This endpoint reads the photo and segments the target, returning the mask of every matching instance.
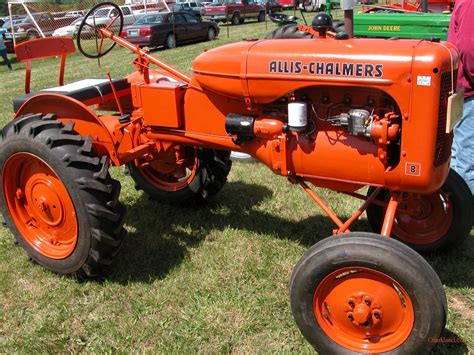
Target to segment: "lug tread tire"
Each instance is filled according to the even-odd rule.
[[[346,267],[367,267],[384,273],[392,277],[402,285],[411,298],[415,313],[415,322],[412,331],[407,340],[396,348],[386,354],[428,354],[435,343],[429,342],[429,338],[440,338],[446,323],[448,309],[446,296],[441,282],[438,276],[431,266],[416,252],[399,241],[381,236],[377,234],[362,232],[354,232],[328,238],[321,241],[312,246],[302,257],[294,268],[290,283],[290,297],[292,312],[296,322],[306,339],[322,354],[358,354],[364,351],[354,352],[337,344],[328,337],[316,322],[313,311],[312,299],[318,283],[333,271]]]
[[[68,122],[65,126],[53,115],[30,114],[18,118],[7,124],[1,132],[0,143],[0,166],[2,167],[8,157],[19,152],[28,152],[41,158],[51,166],[65,186],[73,202],[77,217],[78,233],[77,245],[71,255],[64,259],[58,260],[50,259],[34,249],[22,238],[8,212],[3,193],[0,192],[0,209],[17,241],[34,261],[56,273],[72,275],[80,279],[97,277],[118,252],[126,233],[122,226],[125,210],[118,200],[120,189],[120,183],[110,177],[108,172],[109,162],[107,157],[101,158],[94,156],[91,137],[81,137],[73,132],[74,122]]]
[[[266,39],[309,39],[314,37],[314,36],[306,32],[300,31],[298,30],[298,26],[293,24],[290,24],[283,26],[276,29],[268,34],[265,38]]]
[[[198,159],[198,164],[195,176],[188,186],[178,191],[172,192],[161,190],[149,182],[133,164],[128,164],[128,172],[135,182],[136,189],[144,191],[152,199],[172,204],[184,204],[188,203],[199,204],[203,203],[216,194],[223,188],[227,180],[227,177],[231,169],[232,164],[229,151],[224,151],[208,149],[197,149]]]

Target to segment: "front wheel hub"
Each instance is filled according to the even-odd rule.
[[[7,160],[3,168],[3,189],[8,210],[14,224],[27,243],[38,252],[51,259],[63,259],[71,255],[77,245],[78,229],[74,205],[65,186],[51,167],[39,157],[30,153],[22,152],[13,155]]]
[[[409,296],[402,286],[390,277],[382,272],[362,267],[346,267],[331,273],[318,284],[313,297],[313,310],[317,322],[328,337],[343,347],[358,352],[362,349],[372,353],[387,352],[391,351],[405,342],[412,330],[414,322],[414,310]]]

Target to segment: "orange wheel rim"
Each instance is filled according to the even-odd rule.
[[[40,158],[30,153],[17,153],[10,157],[6,162],[3,169],[3,189],[6,202],[10,215],[16,227],[27,243],[34,249],[41,254],[52,259],[63,259],[72,254],[77,243],[78,231],[75,208],[65,186],[50,166]]]
[[[411,300],[407,293],[400,284],[390,277],[382,272],[362,267],[346,267],[335,271],[323,279],[316,289],[313,298],[313,308],[316,320],[319,325],[329,338],[340,345],[353,351],[374,353],[390,351],[396,348],[406,341],[412,330],[414,322],[414,312]]]
[[[188,186],[194,178],[196,174],[198,162],[197,154],[196,150],[193,150],[193,155],[185,159],[181,162],[175,160],[169,161],[165,164],[160,161],[152,162],[144,166],[137,167],[145,179],[156,187],[161,190],[172,192],[178,191]]]
[[[401,240],[416,245],[425,245],[433,243],[444,237],[448,231],[452,223],[453,217],[452,205],[447,194],[443,190],[429,195],[405,194],[399,210],[396,215],[392,233]]]

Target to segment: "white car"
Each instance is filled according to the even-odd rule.
[[[116,9],[112,7],[102,7],[95,12],[94,15],[87,19],[87,23],[90,25],[101,27],[106,25],[110,23],[110,21],[118,15]],[[125,6],[119,6],[123,14],[123,25],[125,26],[133,24],[137,19],[134,15],[130,6],[123,5]]]
[[[77,19],[69,25],[64,27],[59,28],[53,32],[52,36],[57,37],[68,37],[75,38],[77,34],[79,26],[83,19],[83,17]]]

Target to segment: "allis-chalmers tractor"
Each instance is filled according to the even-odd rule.
[[[122,28],[120,11],[107,27],[95,27],[92,19],[97,6],[83,19],[77,39],[79,51],[90,58],[100,58],[118,44],[137,54],[133,62],[137,71],[122,79],[87,80],[15,98],[15,118],[2,129],[0,137],[1,196],[0,209],[10,230],[33,260],[56,273],[95,278],[117,253],[122,242],[124,209],[119,202],[120,183],[109,176],[109,165],[125,165],[138,186],[156,200],[175,203],[203,202],[222,190],[231,167],[230,150],[248,153],[290,182],[301,186],[335,223],[334,235],[310,247],[295,267],[289,284],[292,313],[304,337],[321,353],[427,353],[443,333],[448,307],[440,278],[419,253],[440,252],[460,244],[470,233],[472,222],[471,194],[462,179],[449,168],[452,129],[463,101],[455,91],[459,56],[455,46],[434,40],[351,39],[328,32],[331,20],[319,14],[311,27],[284,27],[262,40],[247,40],[206,51],[195,59],[189,76],[118,36]],[[27,92],[32,59],[61,54],[61,74],[66,55],[75,50],[72,39],[47,37],[17,46],[18,59],[27,61]],[[346,221],[342,221],[310,186],[328,188],[363,200],[360,208]],[[349,231],[350,226],[365,211],[374,233]],[[81,31],[95,32],[95,40],[85,39]],[[108,2],[97,7],[115,5]]]

